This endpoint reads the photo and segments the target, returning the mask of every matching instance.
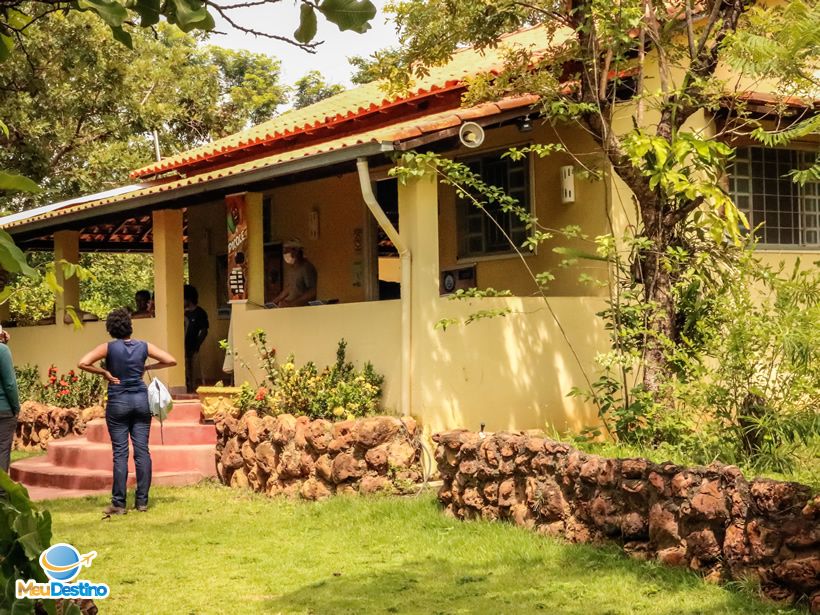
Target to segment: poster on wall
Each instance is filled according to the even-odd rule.
[[[245,194],[226,195],[225,199],[227,218],[227,237],[228,241],[227,270],[228,297],[229,301],[243,301],[248,299],[247,283],[248,275],[247,251],[248,247],[248,230]]]

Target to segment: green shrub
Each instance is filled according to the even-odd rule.
[[[26,365],[15,368],[19,394],[20,402],[28,400],[35,401],[40,401],[43,387],[40,377],[38,366]]]
[[[268,348],[266,333],[260,329],[251,334],[251,340],[265,375],[264,381],[255,388],[246,383],[241,387],[236,406],[243,412],[252,409],[263,414],[279,414],[286,413],[333,420],[361,417],[378,412],[382,392],[383,376],[377,373],[368,361],[360,371],[346,359],[346,343],[343,339],[338,344],[335,363],[320,370],[312,361],[297,367],[293,355],[288,356],[285,362],[281,364],[276,360],[275,349]]]
[[[46,382],[40,382],[39,369],[35,366],[26,365],[16,369],[19,393],[21,401],[29,400],[63,408],[85,408],[102,403],[105,390],[105,383],[103,379],[97,376],[83,372],[78,373],[73,370],[63,374],[59,374],[57,368],[52,364],[49,368]]]

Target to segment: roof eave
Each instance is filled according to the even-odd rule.
[[[108,204],[58,215],[45,219],[19,223],[4,229],[12,235],[49,230],[71,223],[139,208],[155,206],[163,202],[186,198],[213,191],[228,190],[244,185],[317,169],[325,166],[354,161],[358,158],[378,155],[396,150],[393,142],[372,142],[357,145],[338,150],[320,153],[300,159],[232,175],[189,186],[184,186],[174,190],[136,197]]]

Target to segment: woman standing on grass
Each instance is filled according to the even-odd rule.
[[[112,444],[113,456],[113,480],[111,504],[104,511],[107,515],[126,514],[126,491],[129,451],[129,436],[133,446],[137,485],[135,501],[136,511],[147,512],[148,496],[152,474],[149,441],[151,415],[148,402],[147,387],[143,379],[145,371],[176,366],[176,360],[168,353],[147,342],[132,339],[132,321],[127,309],[116,309],[107,315],[106,328],[113,341],[99,345],[80,359],[78,367],[87,372],[102,375],[108,382],[106,421]],[[105,359],[105,368],[93,364]],[[149,357],[157,362],[150,364],[145,364]]]

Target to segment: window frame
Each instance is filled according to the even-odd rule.
[[[748,173],[743,175],[735,174],[734,167],[737,162],[737,156],[727,170],[728,193],[739,210],[746,215],[752,230],[765,220],[765,214],[768,210],[763,211],[764,220],[755,219],[753,198],[766,195],[765,186],[762,194],[754,190],[754,181],[785,181],[778,178],[766,177],[765,171],[762,177],[755,178],[752,169],[753,159],[752,150],[776,150],[792,152],[797,156],[797,168],[801,167],[805,162],[810,163],[814,160],[804,160],[816,155],[814,151],[800,148],[768,148],[752,144],[745,144],[736,148],[736,153],[744,152],[741,162],[749,165]],[[820,252],[820,227],[814,227],[808,231],[818,232],[818,243],[806,243],[806,216],[810,214],[820,216],[820,206],[817,212],[806,212],[806,200],[811,199],[820,204],[820,182],[811,182],[816,185],[814,195],[807,195],[805,186],[795,185],[796,210],[794,214],[797,224],[790,227],[793,234],[797,236],[797,241],[790,243],[765,242],[765,224],[763,235],[758,237],[758,250],[767,251]],[[738,193],[735,182],[739,179],[749,181],[748,191]],[[738,205],[738,196],[747,196],[749,200],[748,208],[744,209]],[[784,213],[778,208],[778,217]]]
[[[466,254],[462,253],[462,248],[465,244],[466,222],[462,207],[473,207],[471,203],[466,203],[455,194],[455,217],[456,263],[461,264],[517,258],[521,255],[525,257],[536,256],[537,248],[533,251],[516,249],[511,246],[507,250],[501,251]],[[524,174],[526,182],[525,191],[527,203],[527,209],[532,216],[535,212],[535,177],[533,156],[527,153],[522,162],[524,166]],[[457,158],[457,162],[467,165],[490,158],[502,160],[501,156],[512,147],[523,147],[529,145],[528,141],[480,151],[470,155]],[[486,247],[487,239],[487,232],[486,221],[482,228],[482,240]],[[532,230],[524,229],[525,236],[531,236]],[[488,214],[482,212],[482,218]]]

